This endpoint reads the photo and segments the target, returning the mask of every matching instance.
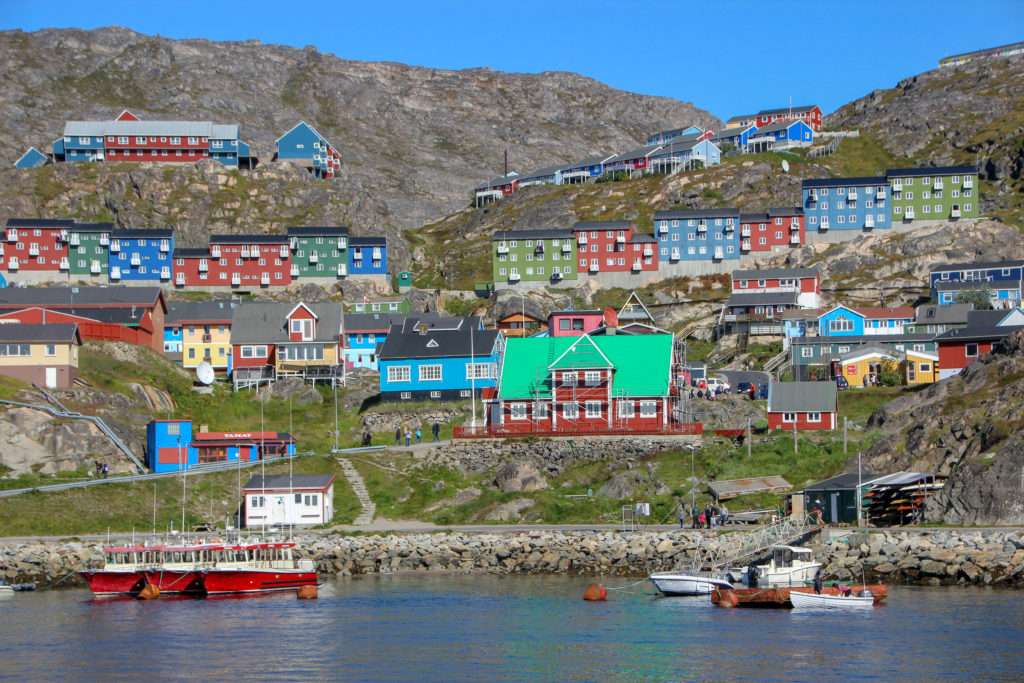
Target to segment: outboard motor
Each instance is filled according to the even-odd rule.
[[[758,586],[759,576],[759,571],[756,565],[752,564],[747,567],[747,582],[749,587],[753,588]]]

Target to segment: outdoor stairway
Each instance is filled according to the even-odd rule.
[[[361,506],[361,511],[352,524],[357,526],[370,524],[373,520],[375,515],[375,504],[371,499],[368,493],[364,480],[348,459],[338,457],[337,461],[341,466],[346,478],[349,482]]]
[[[715,570],[730,566],[737,566],[756,558],[775,545],[788,545],[801,540],[818,528],[811,524],[810,515],[802,514],[782,518],[772,523],[752,531],[727,535],[714,540],[706,547],[697,551],[691,567],[695,570]]]

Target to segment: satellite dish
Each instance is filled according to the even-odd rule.
[[[781,163],[782,170],[787,173],[790,171],[788,160],[783,159]]]
[[[603,316],[603,320],[606,325],[612,327],[618,325],[618,320],[617,315],[612,307],[607,307],[604,311]]]
[[[207,362],[203,361],[196,367],[196,374],[199,382],[205,385],[208,385],[212,384],[215,378],[215,372],[211,365]]]

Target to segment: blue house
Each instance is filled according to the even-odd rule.
[[[655,172],[671,173],[680,168],[690,168],[692,163],[699,161],[706,166],[720,164],[721,156],[721,151],[715,144],[708,139],[690,139],[686,136],[667,143],[650,156],[652,167]]]
[[[337,174],[340,169],[341,158],[337,148],[331,144],[310,125],[302,120],[276,141],[277,149],[277,160],[297,163],[309,169],[317,178],[330,178]]]
[[[614,154],[604,154],[584,158],[561,169],[561,184],[581,184],[592,180],[600,176],[604,173],[605,163],[614,157]]]
[[[728,143],[732,145],[738,150],[742,151],[746,149],[749,143],[749,137],[758,130],[756,126],[750,125],[746,125],[724,129],[710,138],[710,141],[720,148],[723,144]]]
[[[944,281],[940,280],[932,284],[932,298],[941,306],[946,306],[958,303],[964,293],[977,291],[982,292],[988,292],[993,309],[1003,309],[1012,308],[1019,305],[1022,300],[1022,281],[995,280],[991,281]]]
[[[529,173],[524,174],[518,177],[518,189],[523,189],[532,185],[551,184],[560,185],[562,182],[562,168],[556,166],[541,168]]]
[[[748,142],[755,151],[766,151],[775,147],[798,146],[808,146],[813,142],[814,134],[812,129],[807,124],[800,120],[782,121],[762,126],[749,135]]]
[[[855,309],[840,305],[819,316],[818,325],[820,335],[825,337],[844,336],[898,335],[904,333],[904,327],[913,323],[915,319],[915,311],[911,308],[867,308]]]
[[[129,229],[112,231],[109,240],[109,279],[113,282],[148,280],[154,280],[170,284],[172,276],[172,269],[174,242],[173,231],[169,229]]]
[[[853,230],[866,231],[890,228],[892,224],[888,201],[889,190],[887,180],[879,177],[864,177],[860,178],[836,178],[804,180],[802,184],[802,204],[806,217],[805,228],[807,232],[823,232],[831,230]]]
[[[87,126],[87,122],[67,122],[64,136],[53,143],[54,161],[80,162],[105,161],[104,133],[100,128]]]
[[[700,261],[740,259],[739,223],[739,209],[697,209],[661,211],[654,212],[654,220],[659,249],[659,264],[683,261]]]
[[[50,162],[50,157],[33,147],[30,147],[14,164],[15,167],[20,169],[37,168],[45,165]]]
[[[854,309],[841,305],[826,312],[818,317],[818,328],[822,337],[843,336],[863,336],[865,332],[865,316]]]
[[[497,382],[497,374],[502,348],[502,339],[499,330],[485,330],[479,317],[454,318],[432,325],[410,314],[401,325],[393,325],[378,353],[381,399],[387,401],[416,400],[459,400],[494,392]]]
[[[1024,260],[1012,261],[958,263],[941,265],[932,267],[929,273],[929,284],[933,291],[933,299],[935,295],[934,289],[937,282],[956,282],[960,281],[973,282],[981,282],[989,284],[1003,281],[1013,283],[1019,283],[1024,277]]]
[[[295,439],[287,433],[265,431],[233,432],[220,432],[194,431],[192,422],[188,420],[154,420],[147,425],[146,452],[146,464],[154,473],[186,470],[194,465],[221,462],[254,462],[264,458],[295,454]]]
[[[661,131],[649,137],[646,142],[647,145],[661,145],[679,137],[694,134],[701,135],[704,131],[696,125],[692,125],[687,127]]]
[[[451,326],[453,318],[443,318],[436,313],[412,314],[401,312],[367,312],[363,313],[344,313],[344,342],[343,352],[346,368],[363,368],[378,371],[377,349],[384,343],[391,328],[396,325],[402,326],[407,318],[414,317],[422,324],[427,324],[432,327],[440,324]]]
[[[348,241],[349,266],[348,271],[350,276],[383,274],[387,274],[387,261],[386,238],[382,237],[350,237]]]

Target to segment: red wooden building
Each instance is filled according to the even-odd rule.
[[[803,210],[799,207],[786,207],[784,208],[770,208],[764,213],[741,213],[740,218],[740,249],[742,253],[761,252],[769,252],[784,248],[796,247],[805,243],[805,220]]]
[[[264,288],[272,286],[284,286],[291,283],[291,254],[288,235],[211,235],[208,257],[204,259],[191,251],[182,254],[182,285],[188,287],[190,278],[198,278],[199,282],[208,286],[223,286],[237,288]],[[175,285],[179,281],[176,270]],[[204,263],[207,269],[203,279]]]
[[[793,430],[795,425],[796,430],[829,430],[837,428],[838,414],[838,388],[834,381],[822,381],[818,382],[771,382],[767,402],[769,429]]]
[[[760,128],[778,122],[801,120],[815,132],[820,132],[822,125],[822,112],[817,105],[790,107],[759,111],[753,124]]]
[[[656,272],[658,268],[658,252],[656,239],[652,234],[637,233],[631,221],[601,221],[599,222],[579,222],[574,225],[573,232],[576,237],[579,263],[577,272],[595,274],[602,272]]]
[[[938,353],[939,380],[958,374],[979,357],[989,352],[1007,336],[1021,328],[1020,326],[997,326],[971,327],[949,330],[935,337]]]
[[[55,273],[67,273],[69,269],[68,252],[68,229],[75,225],[72,219],[53,219],[9,218],[6,223],[6,230],[0,246],[0,271],[11,273],[31,271],[47,271]]]

